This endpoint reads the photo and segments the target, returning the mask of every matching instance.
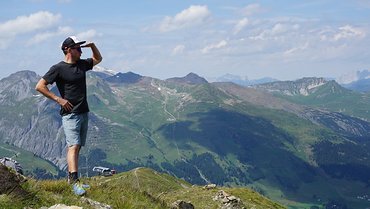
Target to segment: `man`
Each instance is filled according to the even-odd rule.
[[[65,56],[64,60],[52,66],[48,72],[40,79],[36,86],[36,90],[43,94],[46,97],[56,102],[61,106],[60,113],[62,117],[62,122],[68,147],[67,149],[68,179],[68,183],[74,183],[74,189],[75,193],[80,195],[86,192],[82,188],[78,188],[78,163],[79,154],[81,147],[85,145],[88,126],[88,115],[89,109],[87,101],[86,86],[86,71],[91,70],[94,66],[102,61],[102,56],[94,43],[86,43],[86,41],[80,41],[74,36],[69,36],[62,44],[61,48]],[[84,59],[80,59],[82,52],[81,47],[89,47],[92,51],[92,58]],[[49,84],[53,84],[55,81],[61,97],[56,96],[47,86]]]

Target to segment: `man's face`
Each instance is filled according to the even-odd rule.
[[[81,56],[82,52],[81,48],[78,44],[78,46],[75,46],[70,48],[70,52],[72,56],[73,59],[75,60],[79,60]]]

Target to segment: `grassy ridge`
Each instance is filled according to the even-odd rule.
[[[209,209],[214,209],[219,208],[221,203],[212,200],[219,190],[223,190],[229,194],[240,198],[246,208],[252,207],[258,209],[274,208],[279,209],[284,207],[268,199],[249,189],[243,188],[223,188],[221,187],[209,190],[206,190],[198,186],[193,186],[186,182],[166,174],[159,173],[150,169],[144,168],[136,168],[136,169],[109,177],[96,177],[83,179],[84,182],[90,184],[91,188],[88,191],[86,197],[102,203],[110,205],[114,208],[129,209],[127,208],[138,209],[144,208],[163,209],[168,208],[170,204],[180,199],[192,203],[196,208]],[[37,181],[32,179],[21,186],[30,194],[23,197],[13,198],[9,195],[4,195],[0,196],[0,208],[21,208],[26,207],[38,208],[42,206],[50,206],[56,204],[76,205],[86,208],[93,208],[86,203],[81,201],[80,197],[73,195],[70,184],[69,186],[65,180],[50,181],[52,180]]]

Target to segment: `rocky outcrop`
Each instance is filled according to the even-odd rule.
[[[204,186],[203,185],[203,189],[209,190],[214,189],[217,187],[216,184],[209,184]]]
[[[228,194],[224,191],[222,190],[221,189],[213,199],[215,201],[217,201],[221,203],[222,204],[221,209],[245,209],[245,207],[243,205],[242,201],[238,198],[234,196]]]
[[[89,204],[92,208],[97,209],[112,209],[112,206],[102,203],[96,201],[85,197],[82,197],[81,200],[83,202]]]
[[[57,204],[55,205],[54,205],[48,208],[49,207],[42,207],[39,209],[83,209],[82,207],[74,206],[69,206],[62,204]]]
[[[175,202],[171,204],[170,209],[194,209],[194,207],[191,203],[183,201],[184,200],[179,200],[175,201]]]
[[[340,113],[335,112],[331,112],[319,109],[306,108],[305,111],[302,111],[300,117],[307,119],[314,123],[323,125],[329,128],[335,132],[350,138],[359,139],[365,139],[370,137],[370,123],[366,121],[353,117],[348,116]]]
[[[270,92],[277,92],[282,94],[291,96],[296,95],[300,95],[307,96],[312,93],[315,92],[316,88],[323,85],[327,83],[327,81],[323,78],[317,78],[311,77],[309,78],[304,78],[294,81],[280,81],[263,84],[253,86],[254,88],[264,90]]]
[[[13,195],[19,198],[27,197],[28,193],[21,186],[20,184],[24,181],[24,177],[13,172],[8,168],[0,163],[0,195],[4,194]]]

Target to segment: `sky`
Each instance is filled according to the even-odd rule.
[[[182,77],[192,72],[210,80],[228,74],[238,75],[245,79],[255,79],[270,77],[281,80],[293,80],[305,77],[322,77],[335,78],[353,71],[370,69],[370,0],[263,0],[259,1],[237,0],[205,0],[201,1],[185,0],[139,0],[135,1],[121,0],[7,0],[2,2],[0,13],[0,79],[22,70],[30,70],[44,76],[50,67],[64,59],[60,46],[64,39],[71,35],[76,35],[79,39],[96,43],[104,59],[98,66],[119,72],[131,71],[141,75],[164,79],[172,77]],[[91,50],[84,48],[82,58],[91,57]]]

